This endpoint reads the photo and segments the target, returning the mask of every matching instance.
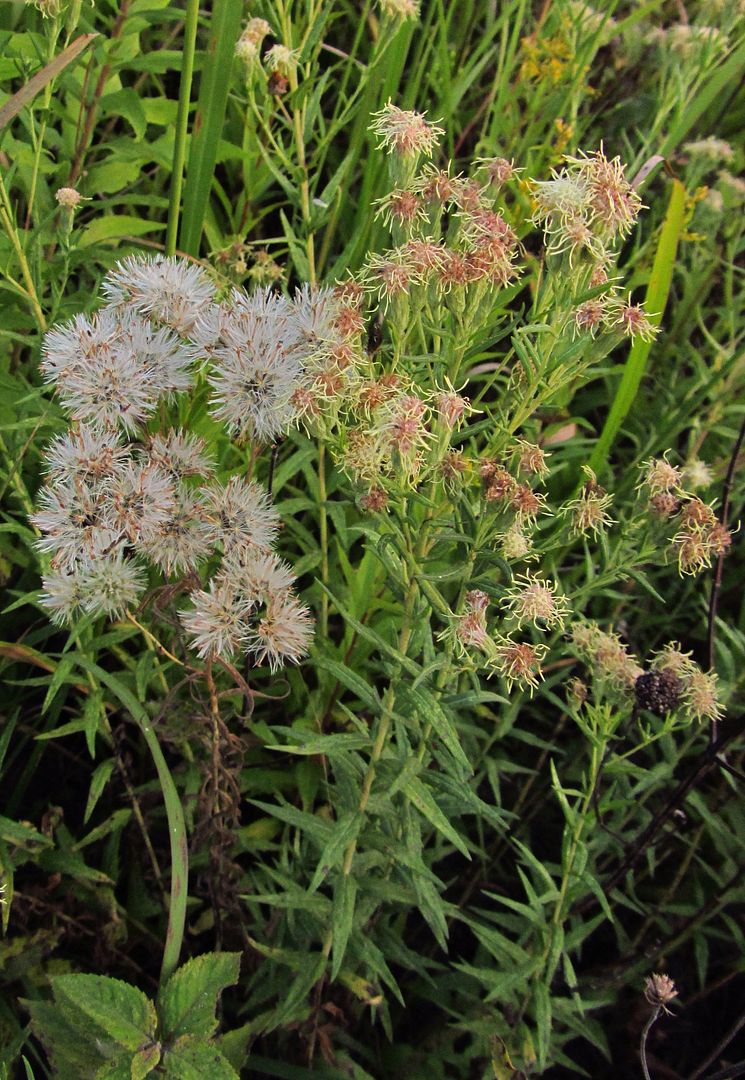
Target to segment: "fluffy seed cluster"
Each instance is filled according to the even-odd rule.
[[[307,378],[315,348],[308,307],[326,309],[328,298],[303,289],[293,302],[260,291],[251,296],[236,291],[219,303],[212,282],[199,267],[178,259],[127,258],[109,274],[102,285],[107,304],[91,317],[80,316],[49,331],[44,340],[42,370],[70,415],[72,426],[48,447],[46,480],[33,521],[41,534],[37,546],[50,559],[41,600],[55,622],[69,622],[82,613],[120,618],[137,606],[154,572],[199,583],[180,618],[198,654],[206,659],[248,652],[274,669],[287,661],[298,662],[307,651],[312,633],[310,614],[294,595],[292,572],[273,550],[280,522],[267,492],[257,483],[236,476],[221,484],[203,439],[153,421],[155,411],[190,389],[197,366],[202,365],[211,391],[211,411],[231,436],[268,442],[286,430],[296,415],[291,405],[292,392]],[[217,567],[205,583],[206,568]]]

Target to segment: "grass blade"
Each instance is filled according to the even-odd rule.
[[[654,261],[645,299],[645,307],[654,326],[660,324],[668,298],[680,235],[683,227],[686,197],[685,188],[679,180],[673,180],[673,186]],[[607,464],[609,451],[624,420],[630,411],[646,368],[652,342],[638,338],[632,347],[607,419],[589,462],[589,467],[598,474]]]
[[[201,79],[198,105],[193,127],[185,188],[180,243],[181,251],[197,256],[208,205],[220,140],[222,136],[235,47],[242,16],[242,5],[232,0],[215,0],[209,41]]]
[[[179,216],[188,130],[188,119],[194,63],[194,59],[199,10],[199,0],[188,0],[184,32],[183,60],[181,74],[175,136],[166,244],[166,255],[170,256],[175,254],[178,231]]]

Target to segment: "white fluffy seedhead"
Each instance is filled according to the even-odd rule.
[[[204,314],[214,300],[215,292],[214,286],[202,268],[188,260],[159,256],[131,256],[124,259],[104,279],[102,290],[109,304],[116,309],[129,309],[141,315],[147,316],[183,335],[188,335],[199,317]]]

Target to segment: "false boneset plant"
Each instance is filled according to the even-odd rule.
[[[615,345],[657,333],[654,318],[623,292],[616,254],[643,206],[621,163],[600,150],[567,158],[548,180],[530,181],[506,157],[485,158],[468,177],[426,162],[442,133],[422,115],[389,104],[374,117],[373,130],[388,155],[391,189],[376,208],[383,250],[368,255],[360,271],[328,287],[301,283],[292,296],[222,288],[198,265],[178,259],[128,257],[105,278],[100,311],[47,333],[42,367],[73,423],[49,450],[47,483],[35,519],[48,565],[41,602],[57,622],[75,622],[80,613],[130,619],[173,660],[185,640],[204,662],[211,685],[213,661],[242,679],[233,663],[240,654],[274,669],[308,654],[313,620],[294,590],[294,572],[277,552],[281,522],[268,491],[254,478],[261,454],[286,436],[315,443],[319,501],[303,500],[311,535],[318,537],[319,608],[318,672],[308,675],[307,713],[272,733],[274,751],[324,754],[332,725],[324,798],[331,821],[279,801],[255,805],[297,831],[291,878],[284,862],[252,869],[244,902],[253,946],[270,961],[304,957],[289,993],[284,975],[259,973],[252,997],[266,1032],[302,1018],[308,995],[330,975],[367,998],[371,984],[398,990],[378,945],[392,929],[380,908],[417,906],[441,948],[456,917],[467,922],[482,950],[473,977],[488,990],[495,963],[509,984],[499,1001],[538,1026],[540,1060],[547,1061],[550,1015],[542,1006],[560,959],[563,930],[573,903],[588,892],[575,864],[587,856],[588,829],[603,769],[625,784],[629,756],[696,720],[720,718],[716,681],[673,644],[653,656],[646,672],[616,633],[581,617],[599,586],[582,566],[599,549],[606,590],[673,550],[686,573],[699,571],[728,547],[729,535],[706,504],[686,490],[695,480],[662,458],[645,463],[640,499],[622,514],[593,471],[550,447],[545,416],[566,409]],[[521,695],[539,693],[550,653],[558,665],[584,660],[593,678],[569,683],[566,708],[592,747],[592,764],[575,786],[555,789],[565,811],[564,852],[539,915],[514,930],[520,947],[503,949],[487,926],[445,904],[436,868],[442,846],[469,857],[473,839],[457,825],[466,812],[507,833],[503,813],[470,785],[473,760],[496,736],[474,736],[478,724],[494,725],[491,704],[508,702],[505,724],[516,723]],[[334,533],[363,540],[363,554],[338,553],[349,584],[359,572],[358,611],[351,611],[330,571]],[[148,598],[178,597],[178,621],[166,646],[141,622]],[[613,754],[619,727],[645,709],[664,723],[639,726],[633,752]],[[553,452],[569,480],[562,499],[549,498]],[[270,943],[262,941],[263,906],[276,903]],[[522,267],[540,259],[531,290],[522,291]],[[361,718],[337,699],[346,691],[365,706]],[[369,599],[373,586],[387,597],[383,618]],[[545,244],[537,256],[527,239],[537,225]],[[367,648],[363,675],[354,669],[359,641]],[[218,473],[212,456],[219,443],[229,464]],[[500,680],[499,693],[483,688],[481,676]],[[384,1025],[391,1024],[387,1003],[376,998]],[[328,462],[335,466],[330,498]]]

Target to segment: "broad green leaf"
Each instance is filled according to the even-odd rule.
[[[220,993],[224,988],[237,983],[240,967],[240,953],[209,953],[190,960],[173,974],[159,993],[157,1002],[161,1031],[169,1038],[176,1038],[183,1035],[211,1036],[218,1024],[215,1013]]]
[[[51,981],[55,999],[63,999],[79,1011],[81,1017],[87,1017],[103,1030],[112,1044],[134,1052],[153,1039],[157,1026],[157,1015],[153,1003],[138,989],[123,981],[103,976],[87,974],[71,974],[52,977]]]
[[[137,237],[162,230],[166,227],[163,223],[129,215],[122,214],[95,218],[85,229],[78,242],[79,248],[86,248],[104,241],[121,239],[130,236]]]
[[[172,1080],[239,1080],[238,1074],[216,1046],[190,1036],[183,1036],[163,1055],[162,1064],[164,1075]]]

